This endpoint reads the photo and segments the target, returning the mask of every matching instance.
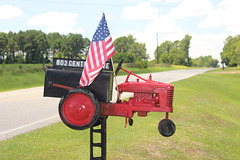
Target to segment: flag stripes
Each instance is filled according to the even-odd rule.
[[[114,55],[115,51],[114,46],[112,40],[112,38],[108,29],[104,13],[103,16],[93,37],[93,39],[91,43],[87,58],[81,78],[79,83],[80,87],[82,87],[90,85],[97,76],[98,74],[101,70],[106,61]]]

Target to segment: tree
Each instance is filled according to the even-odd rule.
[[[134,42],[130,47],[128,51],[129,53],[133,53],[135,56],[137,58],[141,60],[143,60],[147,61],[148,57],[146,53],[146,47],[145,43],[142,43]]]
[[[213,59],[212,56],[201,56],[195,59],[192,59],[192,64],[193,62],[192,66],[199,67],[212,67],[216,68],[218,65],[219,61],[217,59]]]
[[[163,42],[159,47],[158,45],[154,53],[155,57],[155,59],[159,58],[159,62],[160,61],[164,63],[168,63],[172,64],[183,65],[189,66],[190,64],[189,52],[191,36],[189,35],[185,35],[185,36],[181,41],[177,40],[173,42],[169,41],[167,41]],[[157,50],[158,52],[158,57],[157,54]]]
[[[178,65],[186,64],[185,63],[185,55],[184,51],[181,50],[181,49],[174,47],[176,48],[171,49],[169,56],[170,55],[171,64]]]
[[[16,63],[14,62],[21,63],[48,63],[50,59],[54,56],[55,57],[60,56],[66,58],[80,58],[84,59],[86,57],[90,43],[90,40],[87,38],[83,38],[81,34],[73,34],[71,33],[67,35],[62,35],[56,32],[54,33],[45,34],[44,32],[35,30],[28,30],[26,31],[20,31],[17,33],[11,32],[7,33],[0,32],[0,63]]]
[[[44,63],[45,60],[43,60],[48,58],[48,54],[47,50],[49,47],[49,45],[47,39],[46,34],[41,31],[31,30],[27,30],[25,34],[26,43],[25,43],[24,47],[26,54],[26,63]]]
[[[25,38],[26,34],[25,33],[27,32],[19,31],[16,35],[16,41],[17,45],[16,52],[18,52],[18,54],[22,54],[22,55],[24,59],[25,48],[26,40],[26,36]]]
[[[0,32],[0,63],[2,63],[5,57],[5,53],[7,52],[7,48],[8,42],[7,34],[3,32]]]
[[[167,41],[163,42],[160,46],[156,46],[158,47],[155,51],[154,53],[155,57],[156,60],[157,58],[158,57],[159,59],[160,60],[161,55],[165,53],[168,54],[169,54],[170,50],[172,46],[172,42],[170,41]],[[164,58],[166,58],[166,55],[164,55]],[[158,56],[157,55],[157,49],[158,51]],[[164,61],[166,61],[165,59]],[[163,60],[162,61],[163,63]]]
[[[224,47],[222,52],[220,53],[222,61],[224,61],[226,65],[230,67],[234,67],[240,65],[240,35],[238,35],[234,37],[231,36],[227,37],[225,41],[224,42]]]
[[[190,41],[192,37],[193,36],[188,35],[184,35],[186,36],[180,41],[179,48],[185,53],[185,57],[187,61],[186,60],[186,65],[189,65],[189,55]]]
[[[81,50],[82,55],[83,53],[83,58],[85,58],[86,59],[88,51],[90,47],[91,42],[88,38],[84,38],[83,41],[83,48]]]
[[[128,53],[120,52],[116,51],[116,52],[113,57],[113,61],[115,62],[119,62],[122,57],[124,57],[124,62],[126,63],[130,63],[134,61],[134,54],[129,52]]]
[[[34,58],[34,63],[46,63],[50,62],[48,60],[49,53],[48,51],[49,45],[46,34],[40,31],[36,37],[35,37],[37,45],[38,45],[36,51],[36,56]]]
[[[35,38],[37,34],[37,31],[35,30],[27,30],[25,33],[25,38],[26,42],[24,46],[24,47],[26,54],[26,63],[33,63],[33,56],[34,58],[36,54],[36,50],[37,44]]]
[[[67,55],[68,58],[75,58],[84,59],[85,57],[86,52],[86,48],[90,43],[91,42],[87,39],[85,38],[84,40],[81,34],[74,34],[70,33],[64,38],[64,42],[63,51],[64,55]]]
[[[114,47],[116,51],[120,52],[127,53],[132,45],[136,40],[137,39],[133,38],[133,35],[129,35],[126,37],[127,36],[120,37],[115,40],[114,41]]]
[[[114,46],[116,51],[115,55],[113,57],[114,61],[117,62],[122,58],[120,57],[124,57],[124,62],[132,62],[143,61],[147,61],[149,57],[148,56],[146,53],[146,45],[143,43],[136,42],[136,39],[132,36],[134,35],[127,35],[129,36],[125,36],[117,38],[114,42]]]
[[[52,50],[49,52],[52,52],[53,56],[57,53],[62,51],[63,45],[63,35],[61,35],[57,32],[52,32],[54,33],[49,33],[47,36],[48,42],[50,46],[50,50]]]
[[[8,39],[7,52],[6,64],[7,63],[14,63],[15,61],[15,53],[17,49],[16,37],[16,33],[10,32],[7,34]]]

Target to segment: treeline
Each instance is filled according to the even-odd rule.
[[[156,48],[154,53],[155,57],[156,58],[150,62],[153,63],[165,63],[177,65],[191,66],[198,67],[217,67],[218,65],[218,60],[214,59],[210,56],[201,57],[194,59],[192,59],[189,55],[190,42],[192,37],[189,35],[185,35],[185,37],[181,40],[177,40],[173,42],[169,41],[166,41],[160,45]],[[127,35],[129,36],[125,36],[117,38],[114,42],[115,50],[116,48],[116,53],[113,57],[114,61],[117,62],[122,58],[120,57],[124,57],[124,62],[128,63],[132,63],[132,66],[140,68],[144,68],[148,67],[148,62],[149,56],[146,52],[146,46],[144,43],[140,43],[136,42],[136,39],[131,35]]]
[[[181,40],[177,40],[173,42],[169,41],[166,41],[164,42],[156,48],[154,53],[155,57],[154,63],[155,62],[156,63],[160,62],[161,63],[167,63],[176,65],[180,65],[198,67],[217,67],[218,65],[218,60],[216,59],[214,59],[210,56],[206,56],[204,57],[200,56],[199,58],[193,59],[189,56],[189,51],[191,39],[192,38],[190,34],[189,36],[188,34]]]
[[[44,32],[35,30],[29,30],[25,31],[20,31],[17,33],[13,32],[5,33],[0,31],[0,64],[5,63],[49,63],[51,58],[54,56],[65,58],[85,58],[88,48],[90,44],[90,40],[87,38],[83,38],[82,34],[73,34],[71,33],[67,35],[62,35],[58,33],[53,33],[45,34]]]
[[[132,67],[145,68],[149,67],[148,66],[148,62],[149,56],[146,52],[146,47],[145,43],[140,43],[135,41],[137,40],[132,36],[134,35],[130,35],[126,36],[120,37],[114,40],[114,45],[116,52],[114,56],[113,57],[114,62],[118,62],[121,58],[122,57],[124,57],[124,62],[127,63],[132,63]]]
[[[225,41],[224,42],[224,47],[222,53],[221,51],[221,56],[222,62],[224,62],[227,66],[231,67],[235,67],[240,65],[240,35],[238,35],[234,37],[231,36],[227,37]]]
[[[175,65],[180,65],[191,66],[191,63],[189,55],[190,41],[192,37],[189,35],[185,35],[185,37],[181,40],[177,40],[173,42],[170,41],[166,41],[156,48],[155,53],[154,51],[155,58],[158,62],[174,64]]]
[[[88,38],[84,38],[81,34],[74,34],[70,33],[66,35],[63,35],[56,32],[47,34],[41,31],[33,30],[29,30],[25,31],[20,31],[17,33],[13,32],[5,33],[0,31],[0,64],[5,63],[29,63],[33,64],[38,63],[50,63],[53,57],[75,59],[85,59],[87,55],[89,47],[91,42]],[[182,40],[177,40],[173,42],[169,41],[166,41],[156,47],[154,54],[156,58],[150,62],[153,63],[165,63],[177,65],[207,67],[217,67],[218,61],[210,56],[195,58],[197,59],[192,59],[189,55],[190,42],[192,37],[190,35],[186,35]],[[132,67],[147,68],[148,66],[149,55],[148,55],[145,43],[141,43],[137,42],[135,38],[131,35],[119,37],[113,41],[116,53],[113,57],[114,62],[118,62],[122,56],[124,58],[124,62],[131,64]],[[235,38],[229,38],[227,42],[236,42]],[[226,48],[230,48],[231,51],[233,47],[226,42]],[[226,64],[229,64],[227,59],[225,57]],[[222,52],[221,55],[225,55],[225,52]],[[235,48],[237,53],[238,48]],[[231,64],[236,64],[231,62]]]
[[[216,59],[212,58],[212,56],[200,56],[199,58],[193,59],[191,61],[191,66],[196,67],[214,67],[214,68],[218,67],[218,65],[219,61]]]

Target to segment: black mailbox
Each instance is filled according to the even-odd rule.
[[[44,92],[44,96],[47,97],[58,97],[60,98],[68,93],[68,90],[66,89],[55,87],[51,84],[57,84],[66,86],[74,88],[77,88],[79,85],[79,80],[80,80],[84,65],[85,61],[79,60],[73,60],[58,58],[57,58],[53,60],[53,66],[48,68],[46,71],[45,75]],[[98,100],[98,101],[103,102],[108,102],[112,100],[113,77],[112,72],[112,66],[110,62],[106,62],[103,68],[100,72],[99,74],[90,86],[83,87],[86,89],[92,92]]]

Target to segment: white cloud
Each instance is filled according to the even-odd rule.
[[[159,45],[165,41],[168,40],[173,41],[177,40],[181,40],[185,35],[186,34],[182,28],[176,25],[175,20],[165,16],[161,16],[154,18],[145,28],[143,32],[142,32],[135,30],[129,30],[124,32],[124,34],[117,36],[113,36],[115,37],[126,36],[130,34],[132,34],[137,40],[137,42],[146,43],[147,53],[150,54],[150,58],[152,59],[154,58],[154,54],[153,54],[157,46],[157,40],[156,42],[157,32],[158,34],[158,45]]]
[[[226,24],[226,22],[224,21],[222,21],[222,19],[226,19],[227,18],[224,10],[220,8],[217,9],[213,11],[207,16],[205,20],[201,21],[198,26],[201,28],[217,27],[225,26],[223,25]]]
[[[220,62],[220,53],[223,47],[223,42],[228,35],[224,33],[222,34],[202,34],[202,35],[195,33],[190,33],[186,29],[186,31],[180,26],[177,25],[176,20],[178,19],[182,19],[190,17],[194,17],[205,16],[215,9],[212,4],[209,0],[204,0],[200,1],[196,0],[182,0],[178,6],[174,8],[164,15],[158,15],[158,12],[154,12],[154,15],[151,20],[146,26],[142,32],[135,30],[131,30],[125,31],[123,35],[119,35],[118,37],[123,36],[127,36],[125,35],[132,34],[136,38],[138,42],[146,43],[147,53],[150,54],[151,59],[155,57],[153,55],[157,45],[156,38],[156,33],[158,33],[158,46],[162,43],[167,40],[174,41],[183,39],[185,35],[189,33],[192,37],[190,47],[189,53],[190,57],[195,58],[202,56],[206,56],[210,55],[214,58],[218,59]],[[128,15],[128,19],[133,19],[135,20],[140,19],[141,16],[137,15],[137,10],[135,15],[129,11],[128,14],[125,9],[122,15],[126,14],[126,16]],[[233,29],[237,30],[237,28],[232,28],[231,29],[229,25],[229,29],[233,30]]]
[[[142,40],[145,40],[146,46],[148,50],[146,51],[149,53],[151,53],[150,57],[154,59],[154,55],[153,54],[155,50],[157,45],[156,39],[156,35],[158,32],[158,45],[159,45],[165,41],[168,40],[173,41],[182,39],[186,33],[185,32],[181,27],[177,26],[175,20],[166,16],[161,16],[157,18],[156,18],[149,23],[146,27],[144,31],[144,35],[142,36]]]
[[[162,2],[162,0],[149,0],[152,2]]]
[[[175,3],[183,1],[184,0],[165,0],[165,3]]]
[[[78,17],[78,15],[76,14],[70,13],[64,12],[66,13],[52,12],[46,12],[48,13],[41,14],[36,16],[29,20],[27,24],[29,25],[42,26],[47,26],[51,27],[58,26],[71,26],[76,24],[76,20]]]
[[[121,18],[125,19],[136,20],[152,19],[156,17],[158,13],[158,9],[154,7],[151,7],[149,2],[142,2],[135,6],[129,6],[125,7],[121,15]]]
[[[22,15],[23,13],[23,11],[17,7],[16,6],[8,5],[2,5],[4,6],[0,6],[0,20],[3,19],[1,20],[6,19],[10,19],[15,18]]]
[[[184,0],[184,1],[180,3],[177,7],[173,8],[168,14],[168,16],[177,19],[182,19],[188,17],[192,17],[205,15],[209,14],[212,10],[213,7],[211,2],[208,0]]]
[[[142,32],[135,30],[129,30],[125,32],[121,35],[115,36],[113,36],[113,38],[117,38],[121,36],[126,36],[130,34],[131,34],[136,38],[138,42],[141,42],[146,44],[147,51],[148,55],[149,53],[152,60],[154,58],[154,54],[153,54],[155,50],[157,45],[156,38],[156,33],[158,33],[158,46],[162,43],[167,40],[173,41],[178,40],[182,40],[187,33],[180,27],[176,25],[175,20],[170,18],[166,16],[161,16],[151,21],[145,28],[143,32]],[[189,55],[190,57],[195,58],[199,57],[200,56],[206,56],[211,55],[212,57],[221,61],[220,54],[222,50],[223,46],[223,41],[227,38],[228,34],[225,33],[221,34],[207,34],[201,35],[194,33],[189,33],[192,37],[190,44]]]
[[[45,30],[47,31],[45,31],[46,33],[57,32],[61,34],[76,33],[82,33],[83,31],[83,29],[79,28],[74,28],[70,26],[58,26],[54,27],[51,27]]]
[[[113,19],[113,16],[111,15],[106,15],[106,19],[108,20]]]
[[[167,16],[160,16],[154,19],[146,26],[145,31],[146,32],[150,32],[155,33],[153,32],[157,33],[157,32],[161,35],[170,35],[175,34],[175,35],[179,33],[182,33],[183,31],[180,27],[176,26],[176,23],[174,19]]]
[[[113,18],[113,16],[108,14],[105,14],[105,17],[107,21],[110,20],[114,19]],[[102,17],[103,16],[99,17],[101,16],[97,17],[96,19],[100,21]]]
[[[201,28],[220,27],[224,27],[226,30],[227,31],[231,32],[231,34],[239,34],[240,28],[240,21],[237,19],[239,19],[240,11],[239,9],[240,5],[240,1],[230,0],[223,0],[220,4],[215,7],[214,9],[203,21],[199,22],[199,25],[197,25]]]
[[[34,17],[29,20],[27,24],[30,25],[38,26],[47,27],[46,31],[44,32],[48,33],[53,32],[58,32],[62,34],[73,33],[82,33],[83,31],[83,29],[79,28],[73,28],[73,27],[77,22],[78,14],[75,14],[67,12],[62,13],[58,12],[46,12],[48,13],[41,14]]]
[[[130,19],[134,20],[145,19],[151,19],[151,22],[148,23],[145,28],[143,32],[142,32],[135,30],[131,30],[125,31],[125,32],[122,36],[127,36],[128,34],[132,34],[137,40],[138,42],[145,43],[147,49],[147,53],[150,54],[151,59],[155,57],[153,54],[157,46],[156,37],[158,32],[158,43],[159,45],[165,41],[168,40],[174,41],[178,39],[182,39],[183,38],[185,34],[184,30],[180,27],[176,25],[175,19],[171,17],[167,16],[159,16],[158,13],[158,9],[150,6],[150,4],[146,2],[144,2],[132,7],[126,7],[122,13],[122,18]]]
[[[191,35],[192,37],[189,52],[190,57],[195,58],[199,57],[200,56],[206,56],[210,55],[214,58],[219,60],[219,61],[221,60],[220,55],[221,50],[222,52],[223,45],[223,41],[227,38],[228,34],[222,33],[224,34],[207,34],[201,35],[192,33]]]

